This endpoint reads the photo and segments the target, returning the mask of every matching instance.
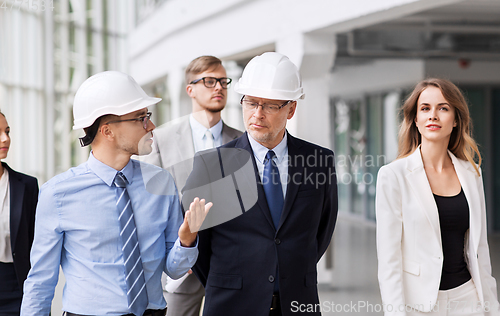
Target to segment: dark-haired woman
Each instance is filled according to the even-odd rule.
[[[378,274],[385,315],[499,315],[496,280],[491,276],[491,265],[486,230],[486,215],[483,182],[480,169],[481,158],[475,142],[471,137],[469,109],[460,90],[448,80],[428,79],[419,83],[404,104],[402,110],[404,118],[399,132],[399,156],[395,161],[381,168],[378,175],[376,201]],[[477,156],[478,165],[473,161]]]
[[[38,198],[38,184],[36,178],[12,170],[6,163],[2,162],[0,166],[0,315],[4,316],[19,315],[21,305],[23,284],[30,268],[30,251],[33,240],[34,232],[35,211]],[[4,115],[0,111],[0,159],[6,158],[10,145],[10,128]]]

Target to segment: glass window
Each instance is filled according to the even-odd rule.
[[[375,203],[376,179],[379,168],[385,163],[385,157],[383,154],[383,100],[382,95],[372,95],[367,98],[367,147],[365,165],[366,167],[365,182],[367,186],[367,217],[370,219],[375,219]]]
[[[349,212],[351,208],[350,189],[349,185],[350,173],[348,161],[347,157],[349,156],[348,146],[349,118],[349,106],[342,100],[338,100],[334,102],[335,132],[335,143],[336,167],[338,186],[338,195],[339,211]]]
[[[366,112],[364,102],[360,99],[355,100],[338,100],[334,102],[335,132],[335,141],[336,167],[338,182],[339,210],[356,214],[363,215],[365,211],[364,202],[366,187],[364,180],[364,154],[366,143],[365,131],[366,121]]]
[[[397,134],[399,123],[398,113],[401,102],[401,94],[397,92],[371,94],[365,98],[349,99],[337,99],[333,101],[334,123],[334,148],[337,159],[336,164],[338,181],[339,211],[355,214],[371,220],[375,220],[375,203],[376,179],[379,168],[385,164],[395,159],[397,154]]]

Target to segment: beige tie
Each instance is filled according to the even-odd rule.
[[[211,134],[210,130],[206,130],[205,134],[205,138],[204,142],[205,144],[205,148],[203,149],[209,149],[214,148],[214,141],[212,133]]]

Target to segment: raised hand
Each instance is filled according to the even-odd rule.
[[[213,204],[210,202],[205,205],[205,199],[200,200],[197,196],[190,205],[190,208],[185,213],[184,221],[180,227],[178,232],[180,240],[182,246],[187,247],[193,246],[196,239],[197,234],[205,218]]]

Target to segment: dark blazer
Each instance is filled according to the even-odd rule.
[[[333,155],[332,151],[288,135],[289,177],[284,206],[278,229],[274,227],[247,133],[244,135],[214,151],[204,152],[195,157],[193,170],[183,191],[188,202],[198,193],[209,202],[217,193],[218,188],[212,184],[209,190],[196,190],[222,178],[232,176],[240,203],[233,203],[237,217],[218,225],[199,232],[199,257],[193,270],[205,287],[206,293],[204,315],[269,315],[277,265],[279,269],[280,298],[283,315],[296,315],[291,310],[292,302],[299,304],[319,304],[317,288],[317,262],[326,250],[331,240],[337,216],[337,188]],[[253,174],[249,177],[237,172],[248,161],[253,168]],[[246,209],[253,187],[255,188],[257,202]],[[218,209],[215,201],[209,215],[228,210]],[[226,188],[222,188],[229,199],[231,192]],[[316,316],[320,313],[309,313]],[[246,179],[252,183],[244,183]]]
[[[15,171],[9,167],[6,163],[2,162],[2,166],[7,169],[9,174],[10,198],[10,221],[11,241],[12,255],[19,285],[21,290],[23,289],[23,284],[27,276],[30,269],[30,252],[33,241],[34,235],[35,212],[38,199],[38,183],[36,178]]]

